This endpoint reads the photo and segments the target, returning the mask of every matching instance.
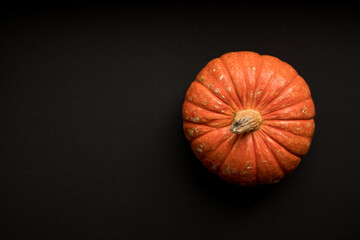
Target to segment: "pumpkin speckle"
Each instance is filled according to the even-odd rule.
[[[229,164],[227,164],[227,168],[225,170],[224,168],[223,174],[226,175],[230,175],[230,168]]]
[[[224,75],[221,75],[219,79],[221,81],[224,77]]]
[[[217,88],[213,91],[216,93],[220,92],[219,91],[219,88]]]
[[[302,110],[302,111],[306,116],[307,114],[307,107],[305,105]]]
[[[280,96],[275,102],[275,103],[279,103],[278,102],[282,101],[283,97],[284,96]]]
[[[197,116],[193,118],[192,121],[195,122],[199,122],[200,120],[199,116]]]
[[[194,130],[192,129],[187,129],[187,132],[189,136],[193,136],[194,134]]]

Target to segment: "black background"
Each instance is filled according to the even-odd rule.
[[[253,4],[204,2],[197,4],[128,4],[92,4],[58,8],[51,6],[3,7],[1,11],[0,110],[0,239],[281,239],[355,239],[360,233],[360,156],[359,152],[360,48],[359,8],[352,5],[314,5],[259,3]],[[310,152],[303,160],[298,169],[278,184],[263,187],[243,188],[225,183],[206,171],[193,154],[182,132],[181,108],[186,90],[197,74],[210,60],[227,52],[246,50],[275,56],[291,64],[307,82],[311,89],[316,108],[316,129]]]

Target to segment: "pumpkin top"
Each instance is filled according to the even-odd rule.
[[[305,155],[309,149],[315,125],[314,123],[315,109],[311,96],[310,89],[302,77],[288,64],[272,56],[262,55],[252,52],[243,51],[228,53],[212,60],[202,69],[187,91],[183,107],[184,132],[196,155],[210,171],[217,174],[226,181],[247,186],[277,182],[297,167],[301,157]]]

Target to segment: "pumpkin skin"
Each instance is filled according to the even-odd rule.
[[[314,119],[315,113],[315,108],[309,88],[303,78],[297,74],[293,67],[275,57],[247,51],[227,53],[209,62],[200,72],[187,91],[182,111],[184,133],[189,142],[194,153],[207,169],[229,183],[245,186],[250,186],[276,183],[299,166],[302,157],[308,152],[315,127]],[[252,119],[257,125],[249,126]],[[245,132],[239,131],[235,129],[246,128]]]

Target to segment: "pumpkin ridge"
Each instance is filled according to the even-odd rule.
[[[267,82],[265,87],[260,91],[265,92],[267,92],[267,90],[271,82],[272,83],[274,80],[274,75],[275,77],[277,73],[280,68],[280,64],[278,63],[277,63],[274,69],[273,73],[270,78],[268,82]],[[257,105],[255,106],[253,106],[256,110],[260,104],[261,104],[264,97],[264,95],[261,95]],[[281,61],[281,60],[277,58],[276,57],[277,61]]]
[[[183,121],[183,131],[187,140],[192,143],[192,139],[197,138],[203,135],[208,132],[212,131],[216,128],[203,125],[197,125],[196,123],[188,122]]]
[[[229,73],[228,67],[225,65],[224,61],[220,58],[218,58],[223,66],[225,71],[224,71],[228,76],[232,84],[233,89],[234,88],[236,95],[237,99],[240,104],[239,108],[241,109],[245,108],[243,106],[243,103],[242,103],[237,91],[235,87],[234,81],[232,77]]]
[[[255,141],[253,132],[249,133],[251,134],[252,143],[253,147],[252,145],[254,160],[256,173],[255,171],[255,184],[258,184],[258,167],[256,155],[255,148]]]
[[[185,96],[185,99],[193,103],[198,102],[198,104],[204,108],[214,112],[219,111],[222,109],[226,111],[236,112],[237,110],[231,104],[235,105],[232,100],[229,103],[225,102],[225,99],[217,97],[216,94],[214,98],[214,93],[212,89],[210,88],[210,84],[206,84],[206,86],[198,81],[193,81],[193,82],[188,89]],[[208,108],[211,104],[212,106],[213,104],[212,109]],[[224,98],[227,93],[226,93],[224,96],[223,94]],[[217,80],[213,80],[214,82]]]
[[[280,120],[276,119],[266,119],[268,120],[264,120],[264,122],[267,121],[267,122],[272,121],[309,121],[314,119],[280,119],[282,120],[278,119]]]
[[[279,111],[281,110],[295,105],[306,101],[310,99],[312,97],[310,96],[304,99],[299,100],[301,101],[296,102],[292,102],[292,104],[281,108],[271,110],[271,111],[263,113],[263,112],[265,109],[260,110],[262,111],[262,116],[265,116],[274,112]],[[278,97],[280,96],[282,95],[278,95]],[[276,100],[275,98],[274,101]],[[273,102],[269,103],[270,104]]]
[[[241,100],[243,99],[239,96],[241,95],[239,94],[236,87],[235,86],[235,82],[232,76],[231,75],[228,67],[222,59],[222,55],[219,59],[220,59],[229,77],[233,84],[234,88],[235,91],[241,105],[240,107],[243,109],[245,108],[245,102],[244,104]]]
[[[233,145],[226,155],[223,162],[221,164],[219,168],[218,169],[217,173],[219,173],[221,170],[225,162],[233,148],[235,144],[238,140],[239,136],[235,136],[236,139],[235,140]],[[209,157],[212,154],[219,148],[224,144],[225,144],[227,140],[228,142],[230,138],[235,137],[231,135],[230,136],[220,143],[215,149],[215,150],[208,155]],[[206,158],[205,156],[204,160]]]
[[[272,121],[270,120],[266,120],[261,123],[267,126],[265,127],[269,127],[277,129],[283,131],[285,131],[294,135],[307,138],[311,138],[303,135],[297,134],[296,134],[287,130],[279,128],[280,127],[273,126],[268,124],[267,121]],[[274,121],[284,121],[282,120],[271,120]],[[308,119],[310,120],[303,120],[306,121],[310,121],[313,119]],[[301,121],[299,120],[292,120],[295,121]]]
[[[299,77],[298,73],[292,80],[287,83],[285,87],[281,90],[281,92],[269,101],[268,102],[268,103],[258,110],[261,111],[263,110],[266,109],[266,107],[274,101],[275,101],[277,97],[281,96],[284,92],[294,80],[298,77]]]
[[[266,112],[262,114],[264,115],[267,114],[271,112],[279,110],[284,108],[289,107],[296,104],[306,100],[309,98],[311,98],[311,94],[312,93],[308,92],[309,93],[307,97],[302,95],[298,96],[297,99],[291,101],[291,105],[279,108],[276,108],[276,104],[278,103],[274,103],[278,100],[280,102],[284,97],[284,95],[289,88],[294,86],[295,85],[291,86],[292,84],[296,84],[298,83],[301,85],[305,83],[306,84],[304,81],[301,83],[302,79],[300,75],[297,75],[279,94],[275,96],[275,98],[271,100],[268,104],[261,109],[262,112]],[[285,99],[289,96],[287,96],[285,94]],[[271,108],[275,108],[273,109],[271,111]]]
[[[202,125],[216,129],[218,129],[222,128],[226,126],[229,127],[231,124],[231,120],[229,117],[229,123],[221,123],[223,124],[216,126],[218,127],[214,127],[207,124],[215,123],[213,122],[217,123],[215,122],[219,120],[212,120],[205,123],[201,123],[197,122],[196,123],[192,121],[184,119],[183,121],[185,122],[192,123],[199,125]]]
[[[207,154],[203,154],[201,158],[200,156],[199,159],[202,161],[209,158],[211,154],[213,154],[216,150],[217,149],[223,144],[230,140],[231,138],[236,137],[231,134],[226,135],[228,136],[224,135],[223,138],[223,139],[216,144],[212,143],[211,145],[212,145],[211,149],[210,149],[205,153]],[[198,138],[198,139],[203,137],[206,138],[206,134],[207,135],[214,132],[215,131],[212,131],[205,134]],[[223,128],[219,129],[216,129],[216,131],[222,131],[225,129]],[[192,145],[193,145],[195,140],[194,140],[189,143]],[[200,139],[200,142],[202,142],[202,139]],[[226,128],[225,131],[227,130]],[[201,143],[200,146],[201,148]]]
[[[265,115],[263,115],[263,119],[266,120],[309,120],[314,119],[315,113],[314,104],[312,99],[311,97],[301,102],[284,108],[271,112],[270,112]],[[306,115],[298,116],[291,116],[291,119],[290,117],[284,118],[280,116],[276,116],[277,115],[281,115],[284,111],[288,109],[288,111],[295,111],[300,109],[296,109],[297,106],[298,105],[303,104],[304,101],[304,103],[306,108],[309,107],[310,107],[309,111],[313,111],[314,112],[310,115],[304,114]],[[286,115],[289,115],[289,112],[286,112]],[[303,112],[304,109],[300,111]],[[306,104],[309,104],[307,107]],[[294,109],[290,109],[292,108],[296,108]],[[274,117],[275,114],[276,117]]]
[[[223,112],[220,111],[218,112],[215,111],[207,108],[203,108],[205,107],[198,104],[187,99],[184,100],[198,107],[203,109],[217,114],[221,114],[226,116],[230,116],[230,117],[234,115],[232,114],[227,114]]]
[[[228,152],[225,158],[224,159],[224,160],[221,165],[219,169],[219,173],[222,171],[225,164],[226,163],[231,152],[233,151],[234,147],[239,140],[239,139],[243,137],[239,135],[237,137],[236,135],[236,140],[235,140],[233,145],[229,151]]]
[[[201,137],[210,132],[214,132],[212,131],[216,130],[220,128],[214,128],[210,127],[208,128],[213,128],[207,132],[203,133],[203,134],[196,137],[197,138],[193,138],[190,140],[188,140],[190,143],[199,138],[200,137]],[[185,129],[184,130],[185,132]]]
[[[198,86],[197,87],[201,88],[201,91],[205,93],[206,92],[207,92],[211,95],[207,95],[207,97],[212,98],[213,98],[213,96],[217,97],[215,98],[221,101],[220,102],[225,105],[228,109],[234,113],[236,112],[236,109],[235,109],[229,104],[224,101],[224,99],[220,98],[219,97],[215,95],[213,91],[203,84],[197,81],[194,81],[194,84]],[[231,102],[233,102],[232,99],[231,100],[230,98]],[[210,110],[211,111],[215,112],[216,111]],[[236,105],[235,102],[234,105]],[[229,97],[231,98],[230,95]]]
[[[224,104],[228,106],[235,112],[237,111],[234,109],[227,103],[221,98],[215,95],[203,82],[196,81],[196,83],[200,84],[206,88],[213,96],[221,100]],[[231,101],[232,101],[231,97],[229,97]],[[235,103],[234,105],[236,105]]]
[[[227,119],[232,119],[232,116],[226,115],[222,113],[218,113],[211,111],[210,110],[199,107],[193,103],[188,101],[184,101],[183,108],[183,115],[184,113],[184,106],[186,102],[186,107],[190,109],[188,111],[192,112],[190,111],[196,112],[197,111],[201,111],[204,113],[210,113],[215,116],[213,118],[208,120],[207,122],[212,121],[222,120]],[[202,123],[200,122],[202,118],[200,120],[200,118],[196,120],[198,121],[192,121],[190,122],[197,123]],[[185,109],[185,113],[186,111],[187,109]],[[195,109],[198,108],[200,109]]]
[[[214,128],[211,130],[205,133],[204,134],[192,139],[193,140],[189,141],[191,143],[201,137],[206,136],[206,135],[215,131],[220,130],[227,127],[228,126],[224,126],[226,127]],[[219,145],[220,147],[220,144]]]
[[[269,136],[270,135],[264,134],[264,132],[260,131],[259,133],[262,137],[263,138],[265,143],[270,150],[273,154],[275,157],[275,154],[271,147],[269,147],[269,143],[267,142],[270,141],[266,139],[265,136],[266,135],[275,143],[273,144],[276,144],[278,148],[281,148],[284,152],[285,150],[286,154],[293,156],[300,159],[301,158],[297,155],[289,151],[284,147],[276,141]],[[284,171],[286,170],[283,171],[287,174],[289,174],[292,170],[289,172],[288,170]],[[276,159],[278,162],[280,161],[276,158]],[[280,164],[279,165],[280,167]]]
[[[259,55],[259,58],[258,63],[256,67],[255,80],[254,88],[252,90],[253,93],[252,98],[250,102],[250,108],[252,109],[254,106],[255,100],[254,95],[255,97],[255,92],[258,82],[260,71],[262,64],[262,55]]]
[[[312,138],[308,137],[297,135],[288,131],[281,129],[273,127],[273,126],[266,125],[263,127],[268,128],[272,128],[282,132],[286,132],[294,136],[299,137],[308,138],[306,139],[312,140],[310,139]]]
[[[291,153],[291,154],[296,156],[297,157],[301,157],[295,153],[294,153],[288,149],[280,143],[277,141],[272,137],[261,129],[259,129],[260,132],[265,135],[269,137],[270,138],[279,145],[283,148],[288,152]]]
[[[284,170],[281,166],[277,158],[273,152],[268,146],[265,140],[261,134],[259,132],[258,136],[259,134],[259,137],[266,147],[266,148],[271,154],[275,160],[275,161],[277,164],[279,168],[283,173],[284,175],[286,174]]]
[[[262,129],[259,129],[261,132],[270,138],[275,142],[281,146],[290,153],[298,157],[301,157],[301,155],[297,154],[292,151],[291,151],[281,143],[276,140],[268,134]]]

